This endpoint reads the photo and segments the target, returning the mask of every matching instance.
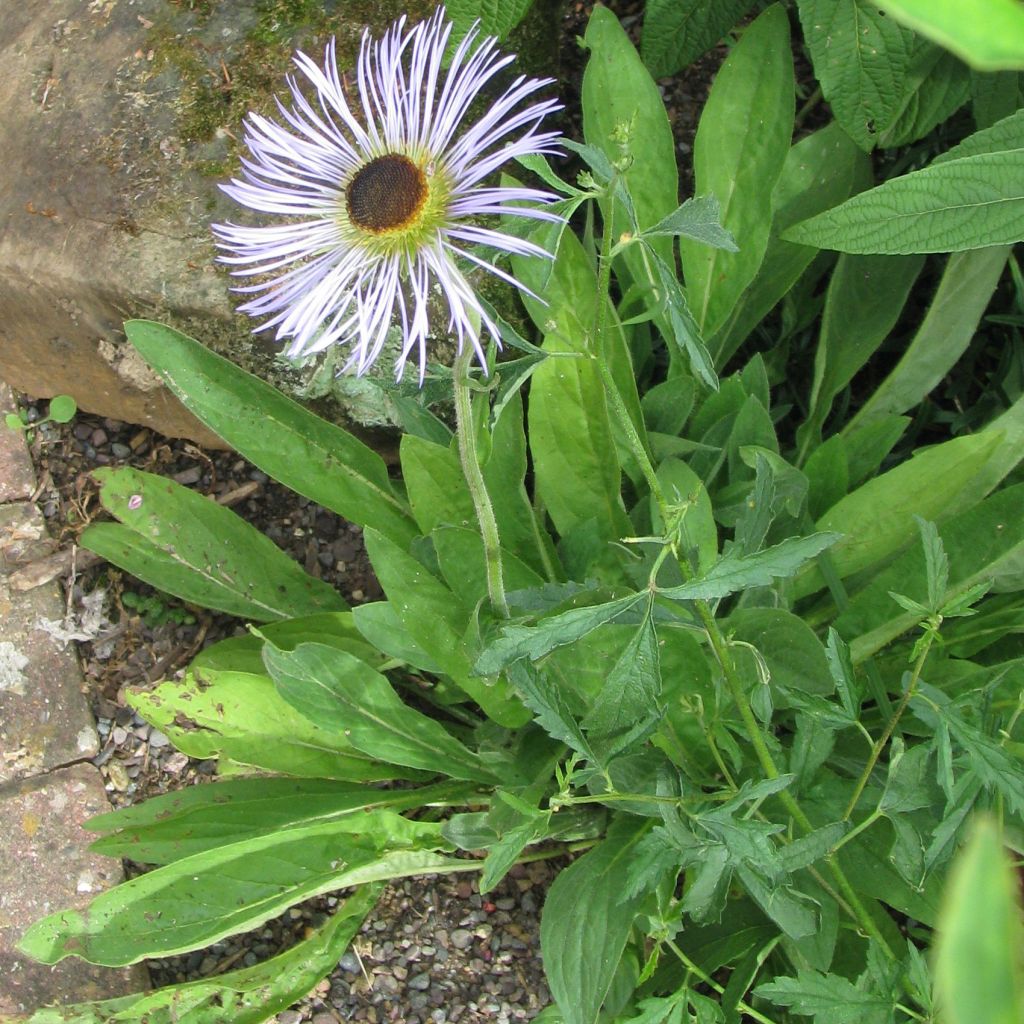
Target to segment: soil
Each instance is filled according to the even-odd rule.
[[[35,428],[32,450],[40,483],[35,497],[50,526],[58,551],[47,572],[63,575],[67,591],[67,635],[77,646],[102,742],[97,761],[115,807],[213,778],[216,763],[187,758],[125,705],[126,689],[175,677],[204,646],[245,630],[241,621],[170,599],[76,546],[83,528],[106,518],[91,471],[101,466],[127,466],[168,477],[228,506],[267,535],[316,576],[332,584],[353,605],[383,597],[363,549],[360,529],[279,485],[232,452],[212,451],[131,424],[80,414],[68,426],[42,422]],[[556,872],[546,863],[517,866],[496,891],[482,898],[468,878],[444,877],[402,880],[389,888],[336,970],[307,997],[277,1017],[281,1024],[345,1020],[427,1022],[523,1021],[533,1018],[549,999],[539,955],[539,915],[545,887]],[[156,986],[212,975],[257,962],[299,940],[338,904],[334,895],[305,903],[257,930],[190,955],[149,962],[150,973]],[[700,110],[725,51],[720,47],[683,73],[659,82],[677,141],[683,197],[693,190],[689,156]],[[576,39],[583,34],[592,3],[578,1],[567,8],[562,41],[563,131],[580,139],[579,90],[585,56]],[[637,42],[643,4],[627,0],[608,3]],[[24,399],[30,422],[42,420],[46,405]]]

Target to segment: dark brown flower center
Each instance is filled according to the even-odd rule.
[[[350,220],[357,227],[368,232],[378,234],[402,228],[413,222],[427,198],[428,186],[423,171],[407,157],[397,154],[388,154],[374,159],[358,171],[346,187],[346,205]]]

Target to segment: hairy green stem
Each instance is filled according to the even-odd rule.
[[[595,356],[608,398],[621,423],[630,448],[654,496],[666,527],[670,523],[668,506],[648,454],[634,427],[603,356],[603,333],[605,328],[611,268],[612,238],[611,218],[607,217],[604,224],[599,259],[597,305],[594,328],[595,342]],[[717,658],[758,760],[767,778],[776,779],[781,775],[751,707],[724,637],[709,604],[705,601],[695,601],[695,607]],[[830,873],[861,928],[879,943],[890,959],[895,959],[895,954],[850,883],[835,857],[831,855],[826,859]],[[813,832],[814,826],[791,793],[784,789],[777,794],[787,811],[805,833]],[[693,571],[685,559],[678,559],[685,578],[692,579]]]
[[[472,412],[469,369],[473,353],[472,347],[466,344],[456,358],[453,369],[454,393],[458,447],[462,469],[474,504],[484,548],[488,593],[492,609],[501,618],[509,618],[509,610],[505,594],[497,523],[478,459]]]

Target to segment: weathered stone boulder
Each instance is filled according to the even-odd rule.
[[[236,168],[242,117],[248,109],[271,110],[273,94],[280,93],[296,45],[318,54],[327,35],[337,36],[340,58],[350,62],[365,24],[379,31],[402,10],[416,19],[436,5],[426,0],[39,0],[0,3],[0,220],[0,378],[38,398],[69,392],[83,409],[214,444],[216,440],[173,399],[123,339],[121,321],[134,317],[154,318],[181,328],[252,371],[289,388],[289,369],[274,361],[274,344],[250,333],[252,322],[232,311],[228,275],[215,263],[209,223],[239,215],[216,185]]]

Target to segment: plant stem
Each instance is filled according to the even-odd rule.
[[[456,358],[453,368],[454,396],[456,412],[456,428],[461,466],[474,504],[484,548],[488,593],[492,609],[500,618],[509,618],[509,611],[504,588],[498,528],[478,459],[472,412],[469,371],[473,350],[467,343]]]
[[[611,272],[612,232],[611,216],[604,221],[599,262],[597,304],[594,329],[594,355],[605,386],[606,394],[622,424],[630,448],[656,500],[664,523],[669,524],[669,509],[647,452],[635,429],[604,359],[602,345]],[[780,778],[780,773],[748,700],[724,637],[707,601],[695,601],[696,610],[706,631],[761,767],[767,777],[773,779]],[[862,929],[879,943],[890,959],[895,959],[895,954],[866,909],[834,856],[830,855],[826,860],[832,876]],[[785,808],[805,833],[814,831],[813,824],[789,791],[784,789],[777,793]],[[685,578],[693,578],[693,571],[685,559],[678,559]]]
[[[929,633],[915,662],[911,678],[903,695],[880,738],[874,745],[867,764],[862,773],[842,819],[848,820],[855,809],[883,750],[888,743],[899,721],[915,692],[926,659],[935,634]]]
[[[717,982],[691,959],[682,950],[672,939],[665,939],[666,944],[690,972],[694,974],[703,982],[709,986],[720,995],[724,994],[725,988]],[[743,1000],[737,1000],[736,1007],[746,1015],[763,1024],[776,1024]]]
[[[779,778],[781,774],[776,764],[748,700],[725,639],[707,601],[695,601],[695,605],[715,653],[758,760],[766,776],[771,779]],[[863,930],[879,943],[890,959],[895,959],[895,954],[850,883],[834,855],[828,855],[826,862],[838,888],[854,913],[855,918]],[[784,788],[777,794],[786,809],[804,832],[809,833],[814,830],[813,824],[793,796]],[[692,576],[692,571],[684,559],[679,563],[685,576]]]

